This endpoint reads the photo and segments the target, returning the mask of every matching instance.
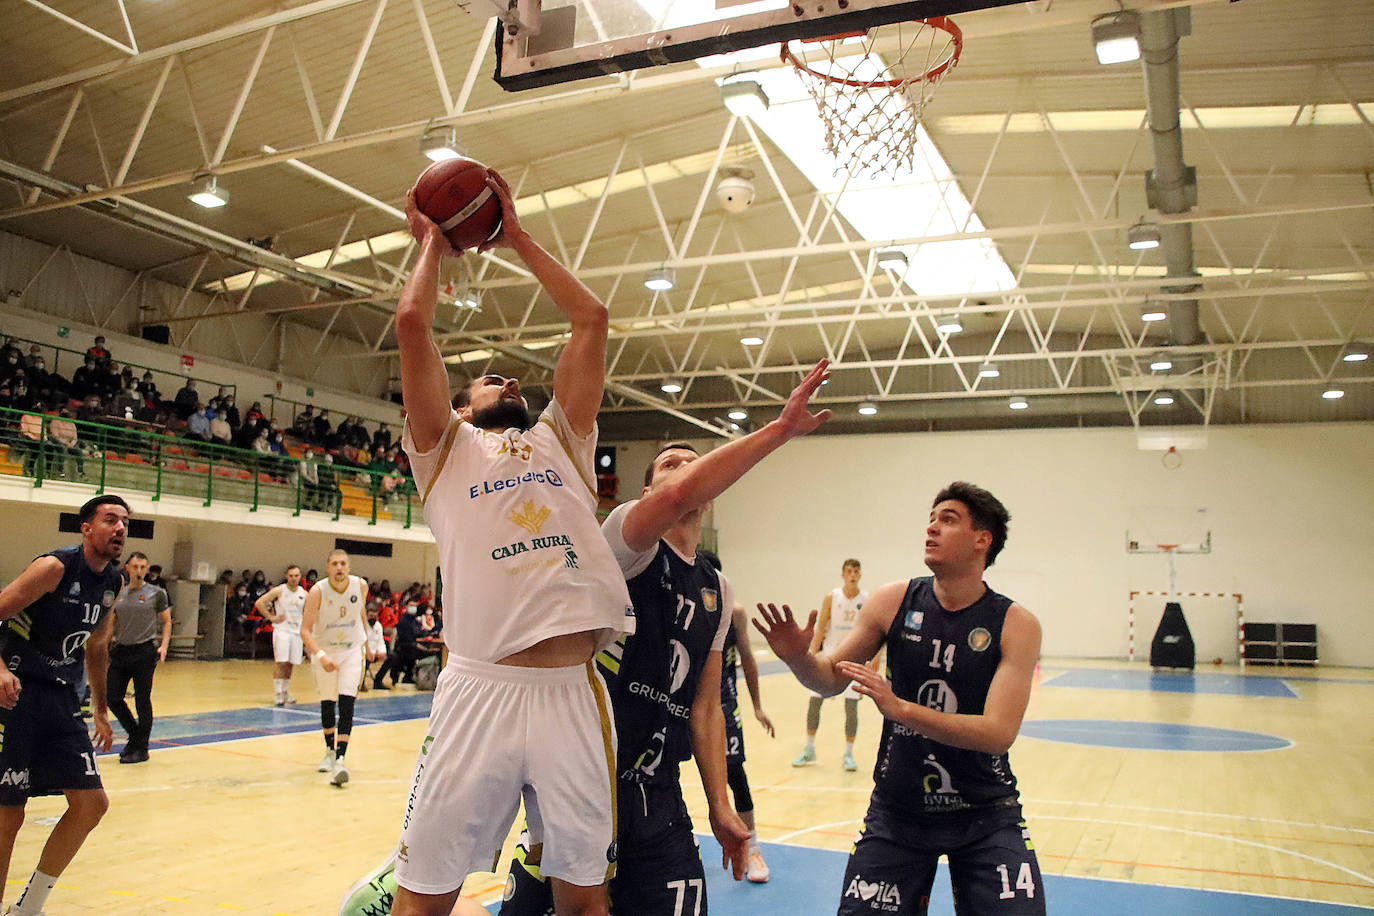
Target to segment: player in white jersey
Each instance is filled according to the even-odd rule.
[[[308,589],[301,584],[301,569],[294,564],[286,568],[285,580],[261,596],[254,604],[254,609],[273,624],[273,650],[274,658],[273,681],[275,706],[283,706],[296,700],[289,695],[289,686],[295,665],[303,661],[303,645],[301,635],[301,623]]]
[[[849,558],[842,565],[842,586],[831,591],[823,600],[810,651],[832,651],[852,631],[861,609],[868,596],[858,586],[862,574],[860,560]],[[857,734],[859,694],[852,683],[844,692],[846,745],[842,760],[843,768],[848,771],[858,770],[853,754],[854,742]],[[803,750],[793,762],[794,767],[806,766],[816,761],[815,738],[819,725],[822,705],[826,697],[814,693],[809,702],[806,722],[807,740]]]
[[[407,219],[421,250],[398,303],[395,323],[407,420],[402,440],[425,505],[425,517],[435,537],[444,581],[463,585],[446,591],[444,636],[451,653],[435,692],[428,732],[418,758],[395,860],[394,916],[450,913],[467,873],[491,868],[523,796],[532,832],[543,844],[543,872],[552,878],[558,916],[603,916],[608,912],[604,884],[615,865],[614,788],[615,734],[605,686],[591,658],[635,625],[624,578],[597,524],[594,460],[597,413],[603,396],[608,311],[592,292],[534,241],[520,225],[509,187],[491,171],[486,185],[502,204],[502,231],[491,244],[512,249],[571,325],[554,371],[552,401],[533,425],[518,382],[491,374],[472,381],[450,400],[448,370],[433,337],[441,257],[454,254],[441,230],[407,198]]]
[[[361,680],[367,633],[364,617],[368,587],[365,579],[351,575],[348,553],[337,548],[328,556],[327,577],[310,590],[305,603],[301,631],[306,651],[310,653],[321,706],[321,720],[327,752],[317,768],[321,772],[330,772],[332,785],[341,787],[350,779],[344,760],[350,738],[356,694]],[[336,704],[338,716],[336,729],[335,716]]]

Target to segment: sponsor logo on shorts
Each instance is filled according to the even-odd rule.
[[[473,499],[529,484],[538,484],[560,488],[564,485],[559,474],[554,469],[550,468],[543,471],[529,471],[517,476],[487,480],[469,487],[469,498]]]
[[[617,861],[618,857],[618,843],[613,839],[606,851],[606,858],[609,864]]]
[[[857,899],[867,903],[870,909],[879,912],[899,912],[901,907],[901,898],[897,885],[884,881],[869,881],[860,876],[855,876],[848,885],[844,894],[845,898]]]
[[[26,768],[21,770],[6,769],[0,775],[0,786],[4,786],[27,790],[30,786],[30,771]]]
[[[971,649],[976,652],[981,652],[987,649],[991,641],[991,634],[987,629],[980,627],[971,631],[968,638],[968,644]]]
[[[401,842],[397,854],[397,858],[399,861],[408,862],[408,847],[405,842]]]

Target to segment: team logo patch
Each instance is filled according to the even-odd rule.
[[[508,520],[527,531],[532,535],[538,535],[552,511],[546,506],[536,507],[532,500],[527,500],[522,505],[519,511],[513,512],[506,516]]]
[[[708,613],[716,613],[719,609],[718,591],[714,589],[701,589],[701,596],[703,606]]]
[[[514,874],[508,875],[503,894],[503,901],[509,901],[513,899],[516,891],[516,884]]]
[[[107,608],[112,606],[116,596],[114,591],[106,590],[102,596],[102,605]]]
[[[81,590],[80,582],[73,582],[69,590],[69,595],[74,596],[79,595]]]
[[[908,611],[903,624],[904,629],[915,631],[921,629],[923,622],[923,612],[914,608]]]
[[[690,656],[685,646],[675,639],[670,642],[673,655],[670,665],[670,681],[669,694],[675,693],[685,684],[690,666]]]
[[[350,603],[356,604],[358,601],[358,595],[350,595]]]
[[[968,638],[968,644],[971,649],[976,652],[981,652],[987,649],[991,641],[991,636],[989,631],[984,628],[980,627],[971,631]]]
[[[147,598],[147,594],[140,594],[138,597],[138,602],[142,603],[146,602]]]
[[[62,650],[64,660],[71,657],[85,645],[91,634],[91,631],[85,630],[80,630],[69,634],[63,641]]]

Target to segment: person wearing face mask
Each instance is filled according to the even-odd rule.
[[[73,397],[80,400],[84,400],[89,396],[98,392],[96,359],[88,355],[85,359],[84,364],[76,369],[71,380],[70,390]]]

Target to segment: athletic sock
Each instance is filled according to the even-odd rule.
[[[345,757],[349,742],[347,741],[337,741],[335,744],[336,759],[341,760]]]
[[[35,870],[27,886],[9,912],[14,916],[39,916],[46,901],[57,880],[56,876],[51,876]]]
[[[287,695],[289,681],[285,679],[273,678],[274,694],[277,700],[281,700]]]
[[[847,740],[845,747],[845,752],[852,755],[854,747],[854,740]]]
[[[815,748],[815,736],[811,735],[807,737],[804,749],[807,752],[814,752]]]
[[[758,842],[757,831],[755,830],[750,833],[748,840],[748,848],[750,852],[758,852]]]

